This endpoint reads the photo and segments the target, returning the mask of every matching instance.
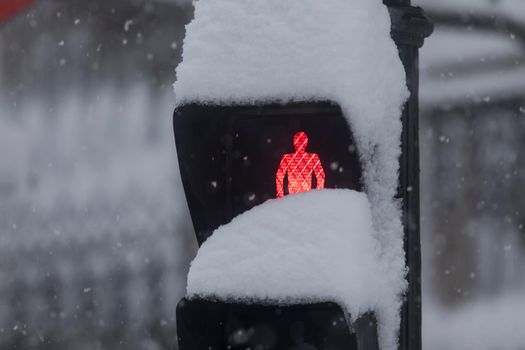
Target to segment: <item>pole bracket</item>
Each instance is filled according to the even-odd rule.
[[[434,29],[434,25],[430,19],[426,17],[422,8],[408,5],[395,5],[393,6],[388,6],[392,24],[391,36],[397,45],[405,45],[414,46],[418,48],[422,47],[425,39],[431,35]]]

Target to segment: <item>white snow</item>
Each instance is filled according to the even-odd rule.
[[[381,256],[380,245],[374,234],[370,206],[366,194],[350,190],[325,190],[286,196],[283,200],[270,200],[237,217],[230,223],[219,228],[201,247],[192,263],[188,277],[187,292],[189,296],[213,297],[225,300],[236,298],[249,302],[255,300],[281,304],[303,302],[330,301],[337,302],[347,310],[353,319],[370,310],[377,311],[381,323],[397,320],[399,301],[396,294],[399,290],[390,275],[390,268]],[[394,334],[382,334],[384,340],[391,344],[395,342]]]
[[[367,194],[371,204],[374,229],[372,233],[378,241],[380,254],[390,268],[390,276],[396,285],[396,296],[403,291],[405,272],[401,217],[398,205],[394,198],[397,186],[401,128],[400,117],[402,106],[408,95],[403,68],[395,45],[390,36],[390,20],[387,9],[380,0],[266,0],[201,0],[195,2],[195,18],[186,28],[186,35],[183,46],[183,61],[177,68],[177,80],[174,86],[177,105],[192,102],[207,104],[243,104],[273,102],[321,100],[333,100],[341,106],[354,133],[364,167],[364,179]],[[380,328],[383,336],[380,340],[383,349],[394,349],[399,322],[398,318],[381,321]]]

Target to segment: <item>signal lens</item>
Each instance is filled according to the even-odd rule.
[[[281,159],[276,175],[276,188],[277,198],[282,198],[285,194],[285,177],[288,181],[288,194],[293,194],[312,190],[312,175],[315,175],[317,189],[323,189],[325,181],[325,173],[319,157],[316,153],[307,153],[306,149],[308,142],[308,137],[305,132],[301,131],[294,135],[293,140],[295,151],[294,153],[286,154]]]

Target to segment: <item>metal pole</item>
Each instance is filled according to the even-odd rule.
[[[402,134],[402,152],[400,163],[399,195],[403,198],[403,220],[405,235],[404,245],[407,265],[409,269],[407,278],[409,287],[406,300],[402,310],[402,323],[400,341],[400,349],[421,350],[421,264],[420,241],[420,190],[419,175],[420,171],[419,158],[419,147],[418,84],[419,80],[418,67],[418,48],[400,47],[400,52],[407,74],[407,85],[412,95],[405,106],[402,118],[403,129]]]
[[[402,154],[400,158],[400,165],[398,197],[402,199],[404,234],[404,243],[406,263],[409,269],[407,277],[408,289],[401,312],[401,323],[399,345],[399,350],[421,350],[422,346],[421,329],[421,263],[420,235],[420,213],[419,194],[420,190],[419,175],[420,170],[419,159],[419,104],[418,100],[419,80],[418,50],[423,44],[424,38],[429,36],[433,29],[432,23],[425,18],[420,8],[410,6],[410,0],[383,0],[389,8],[392,21],[392,36],[398,47],[400,58],[405,68],[407,85],[410,92],[410,98],[405,104],[402,116],[402,122],[403,128],[401,137],[402,145]]]

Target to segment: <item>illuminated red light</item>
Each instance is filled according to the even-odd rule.
[[[314,174],[316,178],[316,189],[324,189],[325,175],[319,156],[315,153],[307,153],[306,149],[308,142],[308,137],[305,132],[300,131],[295,134],[293,140],[295,152],[290,154],[285,154],[282,158],[276,174],[276,186],[277,198],[281,198],[285,195],[284,186],[285,175],[288,180],[288,194],[291,194],[310,191],[312,188],[312,175]]]

